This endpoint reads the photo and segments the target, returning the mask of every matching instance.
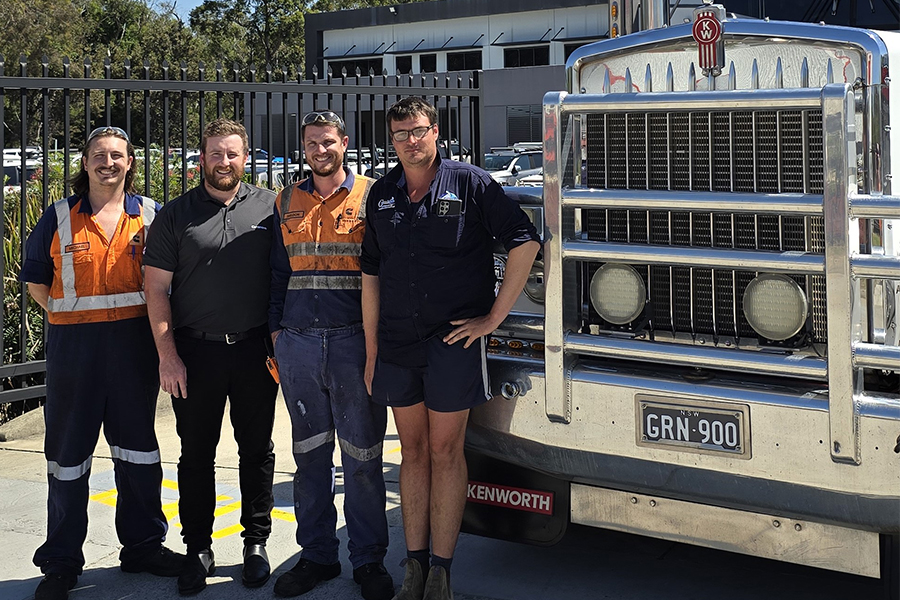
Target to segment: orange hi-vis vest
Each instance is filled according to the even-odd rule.
[[[323,199],[317,193],[307,190],[303,182],[283,190],[277,203],[283,240],[293,272],[288,283],[288,290],[361,290],[361,280],[359,256],[365,229],[366,198],[374,180],[360,175],[355,175],[352,189],[341,188],[329,198]]]
[[[106,237],[91,213],[79,210],[86,198],[81,198],[70,209],[67,198],[53,204],[57,219],[57,229],[50,247],[54,271],[48,302],[48,318],[51,324],[74,324],[113,321],[146,316],[147,310],[143,287],[142,261],[147,232],[155,216],[156,208],[154,201],[141,196],[141,213],[135,216],[124,210],[110,240]]]

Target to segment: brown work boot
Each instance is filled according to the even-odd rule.
[[[425,586],[422,568],[418,560],[410,559],[406,558],[403,562],[406,569],[402,587],[392,600],[423,600],[423,595]]]
[[[423,600],[453,600],[454,597],[449,585],[449,574],[443,567],[437,566],[432,566],[429,571],[423,595]]]

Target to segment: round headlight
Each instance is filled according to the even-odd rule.
[[[611,324],[622,325],[628,324],[639,316],[643,310],[646,303],[646,288],[643,280],[636,270],[627,265],[611,263],[607,263],[600,267],[592,277],[590,285],[590,297],[593,307],[602,318]]]
[[[809,308],[808,301],[804,292],[798,283],[786,275],[770,274],[763,274],[752,280],[747,287],[743,296],[743,311],[751,327],[762,337],[778,341],[790,339],[801,330],[806,322]]]
[[[544,266],[542,261],[535,261],[532,267],[527,280],[524,286],[524,291],[527,297],[536,303],[543,304],[545,299],[544,274]]]

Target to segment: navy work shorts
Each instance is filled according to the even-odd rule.
[[[372,392],[373,402],[391,407],[409,407],[424,401],[426,408],[438,412],[455,412],[469,409],[484,403],[490,398],[485,351],[485,339],[474,343],[468,348],[464,348],[464,339],[450,345],[442,341],[441,336],[434,336],[417,346],[424,354],[422,366],[409,367],[397,365],[378,359],[376,363]]]

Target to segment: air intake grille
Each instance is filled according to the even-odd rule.
[[[823,151],[821,111],[737,112],[592,114],[587,116],[587,185],[594,188],[617,189],[821,194],[823,190]],[[822,252],[824,248],[824,225],[821,217],[685,212],[674,206],[668,212],[613,209],[585,209],[582,222],[589,240],[655,245]],[[655,331],[729,338],[756,337],[743,315],[741,303],[744,290],[755,274],[747,271],[681,267],[640,266],[650,297],[650,326]],[[825,283],[821,276],[796,276],[796,280],[806,292],[812,307],[807,333],[813,342],[826,342]],[[606,327],[598,315],[591,310],[588,321]],[[587,277],[600,265],[587,264]]]

